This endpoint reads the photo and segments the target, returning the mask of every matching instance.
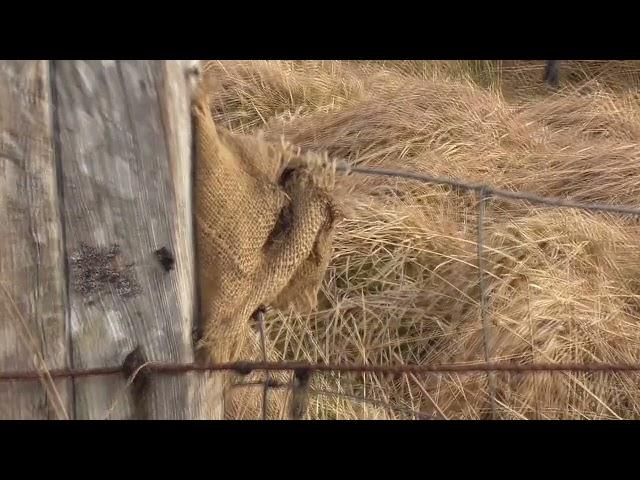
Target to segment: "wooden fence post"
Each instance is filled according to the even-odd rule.
[[[49,70],[47,61],[1,61],[0,69],[0,369],[4,371],[36,370],[38,364],[34,361],[39,354],[47,368],[65,368],[69,366],[69,339],[65,324],[65,301],[66,295],[61,217],[54,152]],[[69,379],[54,382],[0,382],[0,418],[41,419],[71,417],[72,396]]]
[[[51,357],[49,368],[71,367],[77,369],[121,365],[128,354],[137,347],[147,361],[186,363],[193,361],[192,331],[196,312],[191,182],[192,159],[189,82],[184,61],[56,61],[52,62],[0,62],[0,135],[6,145],[0,144],[0,172],[8,170],[14,174],[0,176],[0,221],[10,220],[19,232],[2,237],[0,279],[10,287],[40,340],[42,352]],[[138,390],[127,387],[124,375],[62,380],[65,407],[71,419],[138,418],[140,400],[131,397]],[[201,398],[202,374],[151,375],[144,400],[144,419],[188,419],[220,416],[218,405],[203,405]],[[0,369],[34,369],[28,353],[0,339]],[[22,413],[14,395],[8,399],[16,409],[1,417],[46,417],[43,412]],[[27,145],[29,141],[47,146],[12,152],[10,142]],[[1,333],[14,328],[4,308],[0,323]],[[18,251],[22,252],[22,264],[4,260]],[[20,216],[7,201],[16,197],[22,209]],[[11,387],[38,390],[42,397],[42,385]],[[47,178],[33,184],[33,171]],[[37,213],[31,212],[34,202],[41,206]],[[24,304],[29,296],[38,305]],[[15,192],[16,179],[23,188]],[[46,291],[47,299],[34,288]],[[0,293],[0,307],[6,303]]]

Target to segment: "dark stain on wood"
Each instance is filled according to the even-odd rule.
[[[166,272],[172,271],[175,263],[175,259],[172,253],[165,247],[161,247],[160,249],[154,251],[154,253],[159,262],[165,271]]]
[[[107,248],[100,248],[81,243],[79,248],[71,255],[70,261],[73,289],[85,297],[112,288],[121,298],[127,298],[135,296],[141,292],[141,288],[136,278],[133,263],[123,264],[119,244],[114,244]]]

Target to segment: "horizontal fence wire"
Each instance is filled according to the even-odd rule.
[[[400,178],[438,185],[449,186],[460,190],[473,191],[479,193],[483,190],[486,197],[498,197],[513,200],[521,200],[536,204],[585,210],[596,212],[615,213],[626,215],[640,216],[640,209],[635,207],[583,202],[555,197],[545,197],[526,192],[510,191],[496,188],[486,184],[466,182],[458,180],[399,170],[393,170],[356,166],[352,166],[343,161],[336,161],[336,170],[346,172],[354,172],[365,175],[382,176]]]
[[[573,363],[555,364],[550,363],[521,365],[509,363],[487,362],[480,364],[402,365],[318,364],[299,362],[240,362],[209,364],[179,364],[156,362],[147,362],[139,369],[144,369],[146,373],[169,374],[177,374],[191,372],[212,372],[232,371],[242,374],[247,374],[255,370],[268,371],[321,372],[337,372],[358,374],[367,373],[397,376],[410,374],[417,375],[490,373],[499,372],[515,374],[527,374],[558,372],[585,373],[600,372],[605,373],[640,372],[640,364]],[[615,213],[625,215],[640,216],[640,209],[633,207],[581,202],[569,199],[539,196],[531,193],[502,190],[482,183],[474,183],[412,172],[350,165],[345,160],[333,160],[337,171],[366,175],[399,178],[438,185],[449,186],[459,190],[477,192],[483,200],[494,197],[510,200],[521,200],[536,204],[585,210],[594,212]],[[128,369],[124,366],[114,366],[82,369],[53,369],[46,373],[52,378],[78,378],[109,375],[127,375]],[[40,379],[43,372],[35,371],[17,371],[15,372],[0,372],[0,381],[24,381]],[[264,384],[265,388],[278,387],[267,380]]]
[[[255,370],[264,371],[296,371],[319,372],[369,373],[398,376],[408,374],[420,375],[443,374],[467,374],[493,372],[520,373],[569,372],[603,372],[608,373],[631,372],[640,372],[640,364],[573,363],[559,364],[546,363],[523,365],[500,363],[424,365],[387,365],[339,364],[322,364],[302,362],[249,362],[242,361],[212,364],[183,364],[152,362],[147,362],[143,368],[147,373],[172,374],[191,372],[214,372],[231,371],[246,375]],[[127,370],[121,366],[80,369],[51,369],[48,374],[53,378],[76,378],[122,374],[126,374]],[[42,373],[35,371],[17,371],[15,372],[0,372],[0,381],[16,381],[38,379]]]

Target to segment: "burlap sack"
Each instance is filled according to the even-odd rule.
[[[196,144],[195,206],[201,304],[204,327],[202,344],[213,361],[261,360],[258,336],[250,321],[251,316],[260,306],[309,308],[314,306],[319,286],[330,258],[333,232],[339,213],[331,196],[333,176],[325,170],[308,166],[314,164],[285,146],[268,143],[258,138],[236,135],[215,126],[205,97],[194,102],[194,121]],[[257,387],[229,389],[225,411],[228,418],[258,418],[262,389]],[[281,418],[283,409],[283,391],[270,393],[270,418]],[[257,381],[265,376],[256,373],[242,380]],[[277,375],[279,381],[287,381],[287,375]],[[238,379],[230,375],[228,383]]]

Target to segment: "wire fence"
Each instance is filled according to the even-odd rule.
[[[603,372],[607,373],[640,372],[640,364],[576,363],[553,364],[555,363],[519,364],[495,362],[481,363],[461,363],[426,365],[387,365],[286,362],[243,361],[208,364],[188,363],[182,364],[149,361],[142,366],[147,373],[163,374],[168,375],[192,372],[233,372],[243,375],[247,375],[256,370],[271,372],[275,371],[312,372],[369,373],[396,376],[411,374],[423,376],[427,375],[455,373],[460,374],[468,374],[494,372],[518,373],[581,372]],[[47,371],[51,378],[77,378],[126,374],[131,370],[124,366],[79,369],[52,369]],[[43,374],[38,371],[16,371],[14,372],[0,372],[0,381],[26,381],[40,378]]]
[[[529,374],[559,372],[572,373],[586,372],[629,373],[640,372],[640,364],[571,363],[561,364],[544,363],[532,364],[521,364],[494,362],[492,356],[493,339],[488,314],[487,290],[484,279],[484,222],[486,203],[495,197],[513,201],[519,200],[544,206],[569,208],[601,213],[612,213],[640,217],[640,209],[632,207],[580,202],[569,199],[539,196],[531,193],[502,190],[483,183],[474,183],[406,171],[354,166],[342,160],[336,160],[335,167],[339,172],[399,178],[437,185],[449,186],[459,191],[474,192],[479,198],[477,221],[477,263],[479,273],[480,307],[485,361],[481,363],[422,365],[318,364],[300,362],[267,362],[264,320],[264,310],[256,312],[263,361],[208,364],[178,364],[150,362],[131,364],[131,355],[127,358],[122,366],[105,367],[85,369],[63,369],[42,371],[0,372],[0,381],[25,381],[44,378],[76,378],[124,374],[132,378],[144,370],[144,374],[178,374],[190,372],[215,372],[228,371],[246,375],[254,371],[264,371],[267,375],[264,381],[235,384],[235,387],[261,386],[263,390],[262,403],[262,417],[267,418],[267,391],[272,388],[292,388],[289,384],[280,383],[268,377],[268,372],[279,371],[293,371],[296,379],[307,378],[305,384],[309,393],[317,395],[339,395],[356,398],[364,402],[383,404],[388,407],[407,411],[417,418],[426,418],[423,413],[367,398],[345,394],[341,392],[313,389],[309,387],[308,377],[315,372],[368,373],[401,377],[410,374],[419,376],[449,374],[487,374],[488,391],[490,395],[492,416],[496,417],[495,381],[493,375],[499,372],[514,374]]]

